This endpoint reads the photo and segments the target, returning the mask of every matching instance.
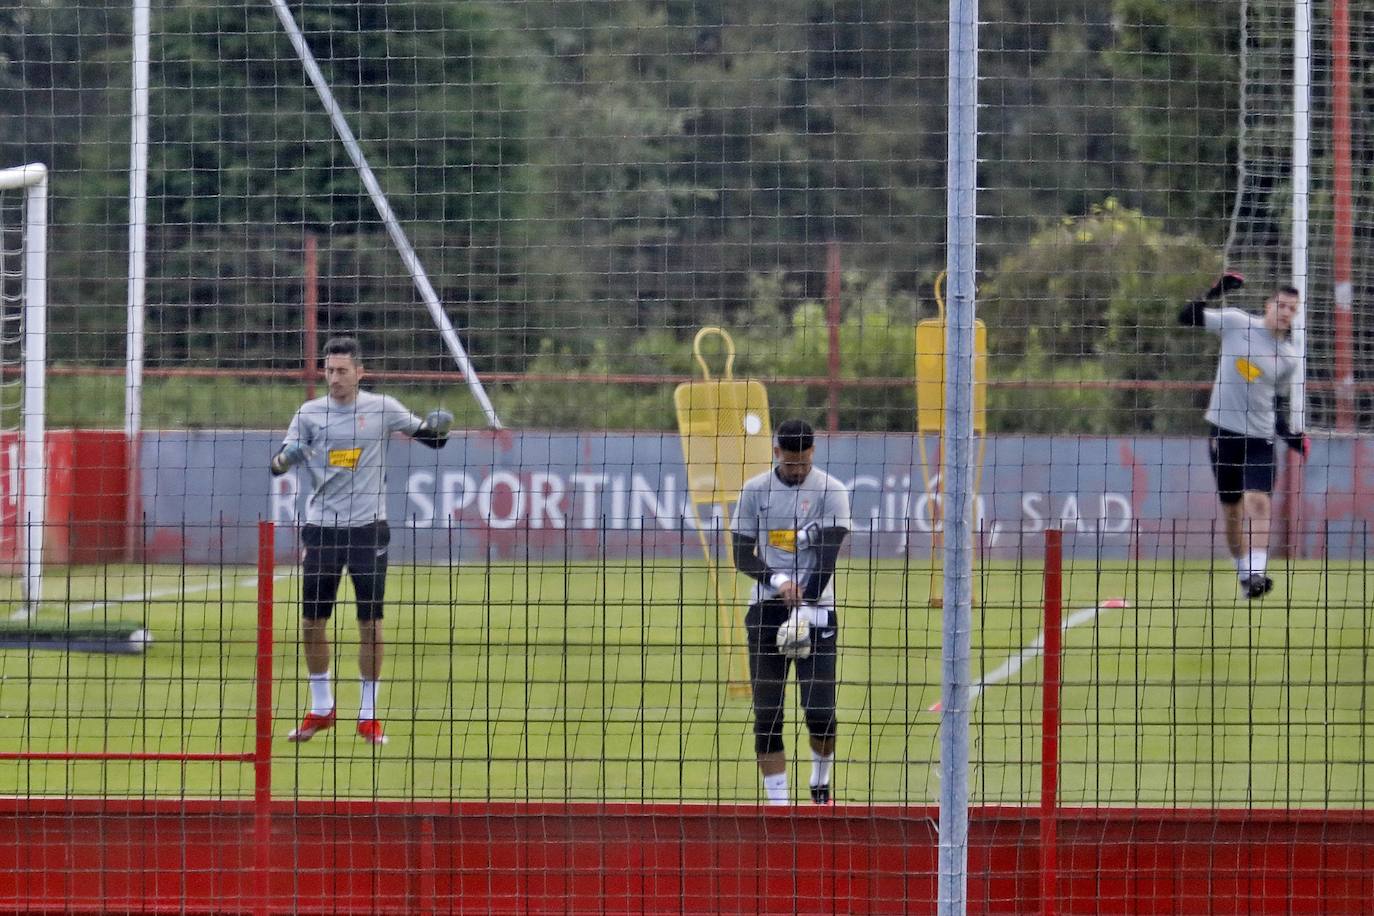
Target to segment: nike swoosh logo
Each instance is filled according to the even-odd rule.
[[[830,630],[828,631],[822,631],[819,637],[828,639],[835,635],[835,630]]]

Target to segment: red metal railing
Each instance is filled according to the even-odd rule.
[[[255,683],[256,690],[255,739],[253,751],[237,753],[189,752],[57,751],[0,751],[0,761],[148,761],[252,763],[254,768],[254,831],[256,883],[259,892],[257,912],[267,913],[272,811],[271,775],[272,753],[273,618],[274,526],[270,521],[259,522],[258,583]]]
[[[1057,911],[1057,822],[1061,669],[1062,657],[1062,530],[1049,528],[1045,533],[1044,586],[1044,632],[1040,825],[1040,860],[1041,916],[1053,916]]]

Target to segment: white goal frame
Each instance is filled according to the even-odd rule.
[[[43,553],[46,516],[45,403],[46,358],[48,171],[44,164],[32,164],[0,170],[0,191],[21,190],[25,192],[23,237],[22,368],[21,446],[19,450],[20,481],[23,495],[18,518],[24,606],[14,615],[20,619],[34,616],[42,597]]]

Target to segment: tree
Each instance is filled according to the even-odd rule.
[[[1170,225],[1197,234],[1219,246],[1225,237],[1234,189],[1240,85],[1238,66],[1241,4],[1169,2],[1165,0],[1115,0],[1116,40],[1103,54],[1103,61],[1120,92],[1123,120],[1143,170],[1143,183],[1151,212],[1166,215]]]
[[[295,8],[304,35],[402,220],[441,223],[471,236],[493,235],[497,224],[522,210],[522,171],[508,166],[525,160],[524,93],[530,83],[517,40],[492,7],[482,3],[360,0],[342,3],[309,0]],[[157,221],[169,225],[251,225],[269,221],[319,230],[345,223],[360,231],[373,231],[380,221],[269,3],[207,5],[186,0],[171,6],[161,18],[152,57],[153,140],[150,158],[150,199],[158,203]]]
[[[1209,378],[1213,363],[1205,353],[1205,335],[1185,333],[1176,325],[1177,310],[1213,279],[1221,266],[1216,251],[1198,238],[1169,231],[1160,219],[1148,217],[1109,198],[1081,219],[1063,219],[1041,229],[1020,249],[1003,258],[980,291],[981,315],[988,324],[993,378],[1066,382],[1076,377],[1088,384],[1096,380],[1187,382]],[[1128,389],[1113,394],[1111,416],[1097,432],[1175,431],[1195,428],[1200,411],[1195,394]],[[1019,411],[1070,416],[1071,401],[1054,389],[1027,389],[998,406],[1009,415]]]
[[[441,354],[442,349],[415,346],[416,330],[437,342],[400,258],[270,5],[253,2],[212,5],[177,0],[158,14],[151,59],[149,221],[149,357],[155,361],[271,359],[274,351],[293,359],[300,345],[261,329],[300,328],[300,243],[306,231],[320,233],[329,248],[364,251],[345,297],[325,304],[325,324],[375,328],[404,337],[404,345],[379,352]],[[308,0],[294,6],[297,19],[399,219],[404,223],[443,298],[466,312],[467,325],[499,327],[500,301],[518,290],[523,268],[517,225],[529,208],[528,100],[540,71],[527,65],[531,51],[497,5],[459,0],[358,0],[342,3]],[[109,91],[108,115],[87,131],[83,171],[103,183],[83,196],[82,222],[98,225],[120,222],[127,185],[127,88]],[[111,272],[104,300],[122,302],[122,282]]]

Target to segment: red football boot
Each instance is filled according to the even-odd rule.
[[[299,727],[289,732],[288,739],[293,742],[307,742],[319,732],[333,727],[336,720],[336,711],[332,708],[329,713],[323,715],[310,712],[306,714]]]
[[[369,744],[380,746],[386,744],[388,739],[384,732],[381,721],[377,719],[360,719],[357,724],[357,734]]]

